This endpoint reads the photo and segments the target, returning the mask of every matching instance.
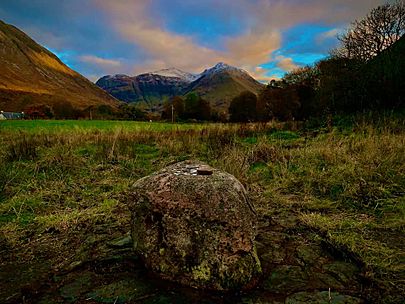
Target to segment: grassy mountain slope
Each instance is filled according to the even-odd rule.
[[[190,85],[187,92],[195,92],[205,99],[207,99],[217,111],[227,111],[229,107],[231,100],[242,92],[245,91],[250,91],[256,94],[263,88],[262,84],[258,82],[246,73],[238,69],[225,69],[214,73],[207,73],[192,83]]]
[[[114,108],[118,106],[119,102],[107,93],[79,74],[68,67],[60,61],[58,57],[37,43],[24,33],[15,27],[0,21],[0,109],[7,111],[22,111],[31,106],[43,104],[56,108],[62,109],[67,106],[82,110],[90,106],[108,105]]]
[[[104,76],[97,81],[96,85],[105,90],[113,96],[122,101],[130,103],[133,102],[135,103],[144,102],[148,104],[154,104],[159,103],[175,95],[180,95],[183,90],[188,84],[188,82],[178,77],[166,76],[151,73],[147,73],[132,77],[125,75]]]

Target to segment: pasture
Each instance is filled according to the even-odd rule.
[[[297,123],[235,124],[173,124],[153,122],[77,121],[0,121],[0,238],[2,286],[0,290],[1,302],[51,303],[66,302],[91,303],[166,303],[181,302],[252,303],[277,302],[317,299],[330,289],[333,296],[357,303],[356,299],[376,302],[399,303],[405,293],[404,277],[405,187],[405,135],[404,120],[398,117],[376,122],[366,119],[354,120],[350,123],[332,122],[314,127]],[[222,295],[192,290],[159,281],[149,276],[126,242],[129,225],[129,214],[123,201],[129,184],[167,165],[186,159],[199,159],[236,176],[246,187],[259,215],[257,246],[263,269],[263,276],[254,291]]]

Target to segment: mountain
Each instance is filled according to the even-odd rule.
[[[148,103],[160,103],[170,97],[177,95],[185,95],[193,92],[208,100],[217,111],[227,111],[231,100],[242,92],[247,90],[256,94],[265,86],[253,78],[244,70],[223,63],[219,63],[213,67],[207,69],[200,74],[196,75],[179,70],[175,68],[171,68],[157,71],[132,77],[124,75],[104,76],[95,83],[115,97],[126,102],[137,102],[144,101]]]
[[[62,63],[57,56],[38,44],[18,28],[0,21],[0,109],[6,111],[23,111],[33,106],[46,105],[54,109],[56,116],[63,118],[65,110],[72,111],[81,111],[90,107],[108,106],[115,109],[119,106],[120,102],[85,78]]]
[[[170,77],[174,77],[179,78],[185,81],[186,82],[191,82],[199,78],[199,75],[197,75],[186,72],[183,71],[173,67],[171,67],[171,68],[159,70],[154,72],[152,72],[152,74],[156,74],[161,76]]]
[[[188,79],[189,75],[186,73],[179,70],[172,70],[166,69],[166,75],[174,72],[180,74],[176,76],[168,76],[151,73],[147,73],[132,77],[120,74],[112,76],[108,75],[101,78],[96,82],[96,85],[105,90],[113,96],[122,101],[127,102],[145,102],[151,105],[155,103],[158,103],[172,96],[181,95],[190,82]]]
[[[200,74],[200,77],[191,83],[189,85],[184,93],[185,94],[192,92],[196,93],[205,99],[209,100],[214,109],[219,112],[222,111],[226,111],[229,107],[231,100],[242,92],[247,91],[257,94],[263,89],[264,85],[254,79],[244,70],[223,63],[219,63],[211,68],[206,70]]]

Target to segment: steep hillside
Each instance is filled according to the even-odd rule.
[[[54,109],[56,115],[63,118],[65,109],[83,110],[89,107],[108,106],[115,108],[120,104],[117,100],[85,78],[65,65],[52,53],[38,44],[24,33],[15,27],[0,21],[0,109],[6,111],[23,111],[30,107],[38,105],[47,105]]]
[[[190,84],[185,92],[185,93],[194,92],[198,94],[202,97],[210,101],[210,102],[217,111],[227,110],[232,99],[244,91],[250,91],[256,94],[265,86],[253,78],[244,70],[222,63],[218,63],[217,65],[204,71],[199,78]]]
[[[375,108],[400,108],[405,106],[405,36],[402,36],[399,40],[376,57],[369,61],[362,70],[362,77],[364,82],[363,86],[366,90],[365,95],[367,96],[366,101],[374,103]]]
[[[184,89],[188,85],[190,81],[180,77],[167,76],[150,73],[147,73],[132,77],[125,75],[104,76],[96,82],[97,85],[118,99],[127,102],[145,102],[149,104],[158,103],[172,96],[181,95]]]

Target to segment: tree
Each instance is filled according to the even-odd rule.
[[[184,118],[189,119],[206,120],[210,120],[211,116],[211,107],[209,101],[205,100],[195,93],[189,93],[186,97],[185,101],[185,105]]]
[[[288,73],[283,77],[282,82],[283,86],[290,85],[305,85],[313,87],[317,87],[319,83],[319,70],[317,66],[313,67],[309,66],[307,66],[303,67],[297,68],[292,71]]]
[[[405,106],[405,41],[405,36],[401,36],[403,37],[381,54],[368,62],[361,70],[362,75],[361,79],[357,79],[355,82],[362,86],[364,98],[369,106],[375,109],[391,109],[400,108]]]
[[[205,121],[207,121],[211,119],[211,107],[209,101],[206,100],[200,97],[199,99],[198,106],[199,112],[198,110],[199,116],[198,114],[198,119]]]
[[[233,122],[244,122],[255,121],[257,116],[256,113],[257,100],[257,96],[253,93],[249,91],[243,91],[240,95],[232,99],[229,109],[230,119]]]
[[[32,119],[49,119],[54,118],[55,115],[52,108],[50,106],[46,105],[36,105],[26,108],[24,112],[27,118]]]
[[[86,115],[80,110],[74,107],[71,102],[64,100],[59,101],[53,104],[53,110],[55,118],[60,119],[77,119]]]
[[[361,110],[365,101],[362,87],[363,79],[364,78],[361,72],[361,64],[355,59],[333,57],[321,61],[316,64],[320,72],[319,80],[320,84],[318,92],[319,106],[318,111],[330,114],[343,113],[350,113]]]
[[[119,108],[119,112],[117,115],[120,119],[127,120],[145,120],[146,118],[146,114],[147,114],[146,110],[137,104],[121,104]],[[89,109],[88,112],[91,110],[95,110],[93,109]]]
[[[298,112],[301,106],[296,86],[292,85],[284,87],[280,87],[274,86],[269,85],[263,90],[259,96],[258,104],[265,104],[266,110],[266,115],[267,119],[272,118],[276,118],[283,121],[295,119],[298,115]]]
[[[195,93],[188,93],[185,99],[185,106],[184,117],[188,119],[198,119],[198,112],[199,96]]]
[[[340,57],[355,59],[363,61],[367,61],[376,56],[400,39],[405,32],[405,4],[404,0],[400,0],[393,4],[388,3],[374,8],[364,19],[354,22],[349,30],[344,34],[338,37],[342,44],[341,48],[334,50],[334,54]]]
[[[164,107],[162,115],[162,118],[165,119],[172,120],[172,114],[174,115],[173,119],[175,120],[184,118],[185,107],[185,103],[183,99],[179,96],[174,96],[164,103]]]

